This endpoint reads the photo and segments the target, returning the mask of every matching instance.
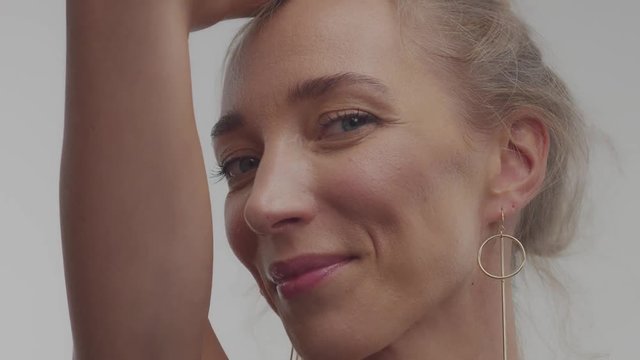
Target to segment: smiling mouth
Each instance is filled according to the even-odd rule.
[[[297,295],[312,289],[330,275],[357,258],[353,256],[337,255],[304,255],[285,261],[276,262],[271,265],[268,272],[270,281],[276,285],[277,292],[286,299],[290,299]]]

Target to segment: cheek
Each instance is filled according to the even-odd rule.
[[[388,147],[376,140],[367,145],[361,144],[358,148],[341,155],[333,157],[324,165],[321,177],[318,182],[320,188],[319,192],[328,212],[337,215],[341,221],[350,226],[363,227],[372,233],[384,229],[389,232],[397,231],[403,217],[402,212],[397,212],[397,204],[405,202],[407,197],[415,196],[406,190],[407,185],[406,176],[413,176],[407,173],[410,160],[405,157],[399,157],[390,152],[380,153],[379,149]]]
[[[355,226],[364,226],[371,237],[362,247],[376,260],[372,270],[390,291],[395,294],[429,290],[429,294],[420,294],[421,299],[440,295],[433,293],[440,283],[451,283],[451,277],[459,278],[472,269],[467,263],[473,252],[468,241],[471,226],[475,221],[472,217],[477,195],[471,186],[470,171],[471,156],[460,143],[443,141],[405,132],[389,132],[352,152],[346,159],[335,159],[326,179],[328,198],[333,199],[330,206]]]
[[[442,171],[434,167],[430,160],[422,154],[430,153],[423,143],[416,142],[403,130],[390,130],[379,134],[345,154],[331,159],[326,167],[325,175],[320,182],[323,188],[324,199],[330,212],[338,214],[341,220],[336,220],[363,229],[368,238],[358,246],[364,256],[372,256],[380,266],[402,260],[415,244],[416,231],[426,226],[422,218],[434,220],[432,216],[423,216],[424,212],[429,212],[432,207],[437,207],[434,200],[443,181],[437,178],[442,175]],[[389,266],[389,271],[397,271],[395,267]]]
[[[423,168],[424,172],[416,179],[423,179],[422,183],[417,182],[412,184],[423,193],[409,206],[414,209],[409,226],[407,244],[402,250],[408,259],[405,271],[420,275],[412,277],[415,283],[411,284],[422,297],[434,304],[441,300],[473,273],[475,266],[476,242],[480,193],[471,174],[469,164],[470,154],[445,147],[440,154],[434,152]]]
[[[245,222],[243,217],[244,201],[241,194],[235,194],[227,197],[225,204],[225,223],[227,238],[231,248],[235,255],[242,263],[248,269],[253,273],[255,272],[255,261],[257,249],[257,244],[255,239]]]

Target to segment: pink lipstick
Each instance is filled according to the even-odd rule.
[[[277,290],[284,298],[289,299],[297,295],[312,289],[328,276],[355,258],[354,256],[338,255],[304,255],[289,260],[272,263],[269,267],[268,273],[271,281],[277,285]]]

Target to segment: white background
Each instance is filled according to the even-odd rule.
[[[534,28],[548,60],[569,84],[593,128],[591,183],[580,239],[568,257],[559,262],[559,270],[571,294],[570,308],[576,313],[569,323],[560,316],[562,302],[549,303],[549,291],[533,285],[517,293],[518,317],[527,360],[582,358],[599,354],[608,359],[639,359],[640,353],[636,348],[640,333],[640,271],[637,267],[640,248],[637,232],[640,174],[640,125],[638,121],[640,74],[640,3],[633,0],[598,1],[594,0],[519,0],[514,6]],[[59,221],[58,184],[63,125],[65,62],[65,5],[63,0],[0,0],[0,359],[71,359],[72,347],[62,262]],[[226,243],[222,214],[226,185],[211,183],[215,228],[215,278],[210,317],[230,359],[287,359],[289,352],[289,343],[278,320],[260,297],[248,273],[233,256]],[[214,161],[208,135],[219,111],[221,64],[228,42],[244,20],[227,22],[191,35],[192,74],[197,121],[207,169],[213,168]],[[572,324],[573,335],[559,336],[560,324]],[[573,346],[561,346],[565,337]]]

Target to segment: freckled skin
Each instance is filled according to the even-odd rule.
[[[226,80],[222,112],[237,110],[247,119],[245,128],[216,140],[214,146],[218,157],[233,153],[260,158],[259,168],[244,175],[228,195],[225,207],[226,229],[232,249],[255,278],[271,307],[279,314],[295,346],[305,359],[413,359],[416,353],[434,354],[456,343],[459,347],[449,351],[463,360],[479,354],[498,354],[499,300],[496,283],[481,277],[475,260],[479,244],[490,232],[484,211],[493,152],[480,147],[471,149],[465,139],[468,129],[455,110],[454,102],[424,63],[412,57],[403,46],[398,21],[391,3],[376,1],[329,1],[293,1],[280,10],[251,41]],[[268,282],[265,271],[270,262],[308,253],[341,253],[359,257],[312,292],[288,301],[279,296],[274,285]],[[348,91],[295,104],[287,103],[287,89],[299,80],[341,72],[358,72],[380,79],[390,90],[388,106],[379,106]],[[352,133],[343,133],[339,148],[308,135],[322,112],[347,110],[364,109],[381,118],[380,124],[367,124]],[[495,332],[495,344],[480,346],[477,336],[488,329]]]

